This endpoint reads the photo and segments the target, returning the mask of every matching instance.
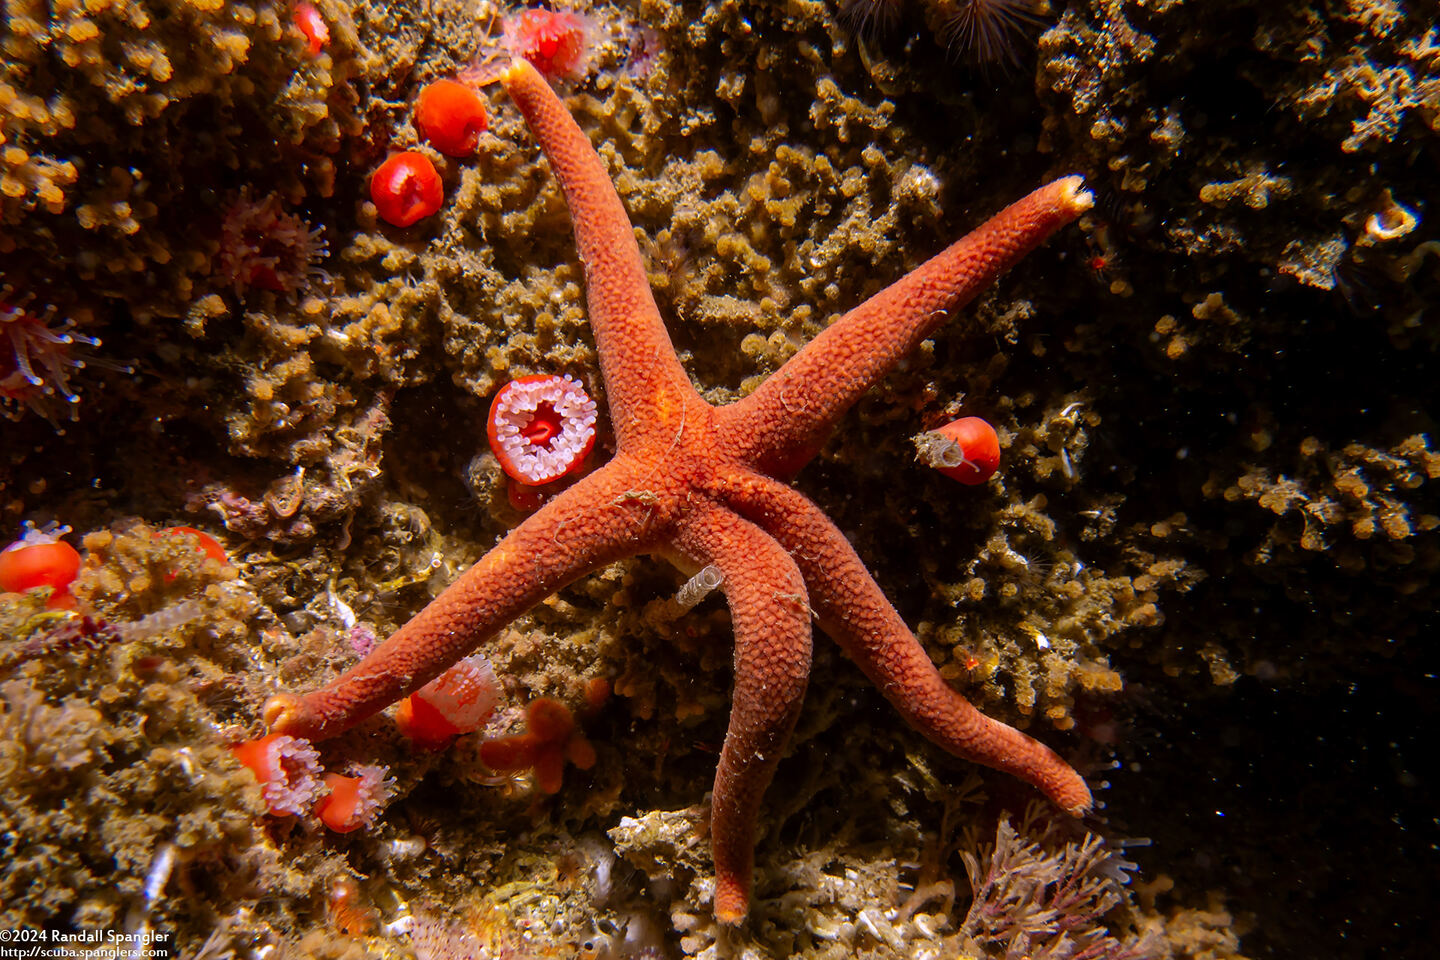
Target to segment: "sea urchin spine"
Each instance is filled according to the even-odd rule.
[[[1036,2],[1032,0],[956,0],[935,6],[949,8],[944,14],[948,18],[943,30],[943,39],[949,47],[959,46],[966,55],[983,66],[1005,65],[1016,68],[1020,62],[1020,45],[1027,28],[1040,23]]]

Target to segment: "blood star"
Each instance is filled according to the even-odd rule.
[[[668,337],[625,209],[592,145],[547,83],[522,59],[507,68],[501,78],[557,175],[571,212],[617,447],[614,458],[527,518],[437,598],[362,661],[318,691],[273,696],[262,711],[272,730],[314,739],[334,736],[424,685],[544,598],[590,572],[626,556],[653,552],[695,570],[712,564],[720,569],[735,634],[732,711],[714,782],[711,811],[716,917],[735,924],[747,915],[753,867],[753,836],[762,797],[795,725],[809,679],[812,617],[836,640],[909,723],[946,751],[1027,780],[1072,816],[1087,812],[1093,801],[1084,780],[1049,748],[980,712],[947,685],[838,528],[787,481],[814,454],[842,414],[951,314],[1093,202],[1078,175],[1058,180],[1033,192],[832,324],[745,398],[728,406],[712,407],[693,389]]]

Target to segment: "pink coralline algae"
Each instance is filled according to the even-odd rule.
[[[0,409],[8,419],[18,420],[26,408],[48,420],[59,429],[57,413],[72,421],[76,419],[80,395],[71,387],[70,376],[86,366],[85,361],[74,354],[75,346],[99,347],[98,339],[72,332],[74,322],[68,319],[52,325],[54,309],[36,314],[20,300],[12,299],[12,288],[0,286]],[[57,401],[64,404],[57,410]]]
[[[220,229],[220,246],[213,263],[214,276],[241,296],[254,289],[267,290],[293,298],[312,280],[329,280],[329,276],[316,265],[327,256],[329,251],[321,229],[312,227],[302,218],[285,210],[278,195],[271,194],[258,201],[253,200],[247,187],[226,207]]]

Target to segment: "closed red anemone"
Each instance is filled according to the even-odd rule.
[[[370,183],[371,197],[381,218],[394,226],[407,227],[437,212],[443,204],[444,194],[440,176],[427,156],[416,151],[406,151],[392,155],[373,174]]]
[[[75,603],[67,589],[78,574],[81,559],[74,547],[62,540],[32,529],[24,539],[14,542],[0,553],[0,591],[17,593],[38,587],[49,586],[53,589],[46,606],[58,609],[72,609]]]
[[[229,564],[228,558],[222,545],[212,536],[191,526],[175,526],[157,530],[153,535],[154,539],[165,535],[169,537],[191,535],[197,539],[197,550],[209,558],[223,564]]]
[[[471,87],[453,80],[441,79],[428,84],[420,93],[415,110],[415,124],[421,135],[440,152],[453,157],[466,157],[474,152],[480,134],[487,129],[488,117],[484,102]]]
[[[1000,462],[1000,451],[998,435],[990,423],[980,417],[964,417],[918,437],[916,442],[921,460],[947,476],[967,485],[978,485],[987,481],[997,470]]]
[[[316,809],[317,815],[327,827],[336,832],[350,832],[362,826],[359,814],[362,786],[360,778],[330,773],[325,775],[325,784],[330,792],[318,802]]]

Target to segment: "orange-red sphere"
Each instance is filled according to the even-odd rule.
[[[74,547],[59,539],[49,542],[32,542],[20,541],[0,553],[0,591],[19,593],[36,587],[47,586],[54,588],[47,606],[54,608],[69,608],[74,605],[67,589],[78,573],[81,559]]]
[[[407,151],[390,156],[375,172],[370,181],[371,197],[381,218],[394,226],[407,227],[437,212],[443,203],[444,195],[440,177],[433,164],[424,154],[414,151]]]
[[[998,469],[1000,461],[999,439],[993,427],[984,419],[977,417],[965,417],[949,423],[934,432],[955,443],[964,457],[957,465],[937,467],[940,472],[966,485],[978,485],[987,481]]]
[[[152,538],[183,536],[194,536],[197,541],[197,551],[212,559],[222,564],[228,564],[228,558],[222,545],[212,536],[205,532],[189,526],[175,526],[157,530],[152,534]]]
[[[428,84],[420,93],[415,109],[415,124],[421,136],[442,153],[454,157],[466,157],[473,154],[480,134],[487,129],[488,118],[484,102],[471,87],[453,80],[441,79]]]

